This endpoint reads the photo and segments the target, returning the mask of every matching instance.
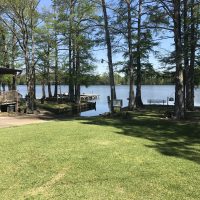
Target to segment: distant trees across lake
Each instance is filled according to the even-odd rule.
[[[174,73],[172,72],[163,72],[151,71],[151,73],[147,71],[143,71],[142,74],[142,81],[143,85],[169,85],[173,84],[174,86]],[[85,86],[94,85],[109,85],[109,73],[105,73],[107,72],[101,74],[95,75],[90,75],[82,76],[81,86],[82,85],[87,85]],[[121,73],[114,73],[115,83],[117,85],[128,85],[129,83],[129,79]],[[64,85],[68,85],[68,77],[66,74],[62,73],[59,78],[59,84]],[[23,75],[19,78],[18,84],[22,85],[26,85],[26,77],[27,76]],[[38,80],[39,74],[36,79],[36,83],[37,85],[41,85],[41,81],[40,77]],[[52,80],[52,85],[54,85],[54,83]]]

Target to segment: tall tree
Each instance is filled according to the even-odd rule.
[[[189,71],[189,26],[188,9],[188,0],[185,0],[184,3],[184,8],[183,12],[184,16],[183,26],[184,36],[184,43],[183,47],[184,55],[184,98],[186,101],[186,105],[184,106],[188,107],[188,102],[189,98],[188,97],[189,93],[190,93],[188,89],[189,89],[188,84],[189,83],[188,81],[189,75],[188,77]],[[186,92],[185,90],[186,88]],[[186,93],[186,97],[185,95]]]
[[[189,3],[190,9],[190,20],[189,18],[190,23],[188,26],[190,30],[190,65],[186,66],[186,79],[187,77],[186,84],[186,108],[189,110],[194,110],[194,74],[196,55],[196,50],[198,39],[198,28],[199,8],[198,4],[200,3],[195,4],[197,3],[193,0],[191,0],[190,5]],[[194,8],[196,7],[197,9]]]
[[[74,78],[74,72],[72,62],[73,61],[72,56],[72,44],[73,28],[73,23],[74,13],[73,15],[74,11],[74,0],[70,0],[70,4],[69,21],[69,37],[68,41],[70,42],[68,42],[69,48],[69,56],[68,54],[69,60],[69,97],[71,102],[75,101],[74,100],[74,94],[75,96],[74,87],[74,81],[73,76]]]
[[[93,60],[92,52],[91,50],[93,46],[93,40],[92,34],[93,36],[94,27],[90,25],[95,15],[95,7],[93,2],[86,0],[79,1],[77,0],[71,0],[67,1],[63,0],[57,0],[58,9],[59,15],[58,13],[58,18],[61,25],[59,28],[61,35],[58,36],[61,42],[61,54],[65,55],[66,74],[68,78],[69,88],[69,97],[72,102],[76,101],[76,103],[80,103],[80,86],[82,83],[82,77],[86,77],[84,75],[90,72],[93,68],[92,64]]]
[[[133,57],[133,52],[132,47],[133,49],[132,38],[132,23],[131,1],[129,0],[125,0],[125,1],[127,5],[128,16],[127,23],[127,30],[128,34],[127,38],[128,42],[128,48],[129,62],[128,60],[129,77],[130,81],[129,86],[129,101],[128,105],[130,110],[133,110],[135,101],[134,96],[134,74]]]
[[[132,1],[121,0],[119,6],[115,10],[117,17],[116,23],[114,23],[115,27],[110,27],[116,31],[114,32],[117,36],[119,38],[123,37],[119,44],[120,48],[118,46],[118,52],[123,52],[125,60],[125,64],[124,71],[128,74],[129,72],[129,79],[130,83],[129,84],[130,89],[129,90],[129,109],[132,110],[133,106],[142,107],[143,105],[141,94],[142,75],[142,71],[145,66],[149,63],[149,55],[152,50],[153,52],[153,47],[157,45],[158,43],[154,41],[153,34],[154,28],[149,29],[150,20],[151,20],[149,16],[150,12],[147,8],[152,4],[147,1],[142,0]],[[136,97],[134,97],[133,85],[134,81],[136,82]],[[132,67],[133,72],[130,73]]]
[[[142,5],[143,1],[141,0],[139,0],[138,5],[138,14],[137,25],[138,23],[137,30],[137,55],[136,53],[137,57],[137,67],[136,72],[137,76],[136,85],[136,107],[142,107],[143,105],[142,99],[141,96],[141,79],[142,81],[141,76],[141,25],[142,9]]]
[[[157,0],[158,3],[166,14],[171,20],[172,25],[172,29],[166,29],[173,31],[174,36],[175,50],[175,71],[176,69],[175,78],[175,116],[177,119],[181,119],[185,117],[184,93],[183,69],[183,54],[182,37],[183,39],[182,30],[182,22],[181,17],[183,13],[181,8],[182,8],[181,0],[172,0],[165,2],[167,1],[161,0]]]
[[[104,18],[104,25],[105,33],[105,37],[107,48],[107,55],[108,59],[109,73],[110,84],[111,94],[111,110],[112,114],[114,112],[113,101],[115,98],[116,100],[116,97],[115,85],[114,78],[113,65],[112,56],[112,47],[111,43],[110,34],[108,23],[108,18],[106,5],[105,0],[101,0],[102,9]]]
[[[183,50],[182,49],[182,43],[181,22],[181,1],[179,0],[174,0],[173,3],[173,12],[174,30],[174,38],[175,44],[176,60],[175,58],[176,64],[176,73],[175,92],[175,115],[177,119],[182,119],[185,117],[184,108],[184,91],[183,74],[182,55]]]
[[[57,97],[58,93],[58,70],[59,66],[58,65],[59,61],[58,54],[58,24],[57,26],[58,22],[58,14],[57,3],[55,0],[53,3],[54,16],[53,23],[54,39],[54,45],[53,43],[54,49],[54,97],[58,98]]]

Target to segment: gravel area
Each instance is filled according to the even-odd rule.
[[[45,117],[37,115],[14,115],[2,114],[1,112],[0,117],[0,128],[4,128],[8,127],[19,126],[30,124],[39,123],[43,123],[48,121],[49,120],[45,118]]]

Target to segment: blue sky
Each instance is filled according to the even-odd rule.
[[[166,39],[161,41],[159,46],[155,48],[155,50],[161,52],[163,54],[172,49],[173,48],[172,45],[173,42],[172,39]],[[96,65],[97,65],[97,69],[96,72],[99,73],[107,72],[108,70],[107,63],[105,62],[102,64],[101,62],[97,62]],[[94,54],[97,59],[98,60],[100,61],[102,59],[107,60],[107,55],[106,50],[96,51]],[[154,56],[155,55],[150,54],[149,61],[149,62],[153,64],[154,68],[157,69],[163,66],[161,66],[161,65]],[[40,3],[40,9],[42,9],[44,7],[48,8],[51,4],[51,0],[41,0]],[[124,59],[120,56],[122,55],[115,55],[113,56],[113,60],[114,62],[121,61]]]
[[[51,6],[51,0],[41,0],[40,3],[40,7],[47,6],[47,8],[50,4]]]

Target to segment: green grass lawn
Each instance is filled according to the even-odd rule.
[[[155,200],[160,199],[184,200],[200,199],[200,124],[196,123],[181,123],[169,121],[161,119],[157,114],[147,113],[145,115],[137,114],[131,114],[126,117],[122,117],[101,119],[90,118],[86,119],[58,121],[12,128],[0,129],[0,199],[6,200],[11,199],[78,199],[101,200],[114,199],[147,200],[151,199]]]

